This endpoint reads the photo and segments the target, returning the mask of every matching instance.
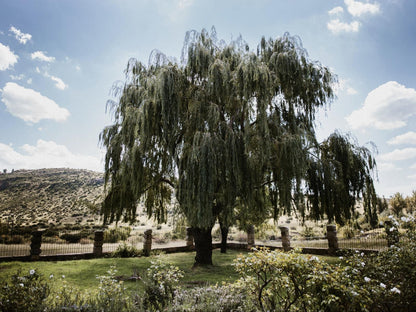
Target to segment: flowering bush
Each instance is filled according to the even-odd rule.
[[[191,289],[181,289],[175,292],[175,296],[171,306],[166,310],[170,312],[178,311],[185,312],[217,312],[240,311],[255,311],[255,308],[252,304],[250,307],[250,302],[246,300],[245,292],[235,284],[224,284],[220,286],[217,285],[205,287],[199,287]]]
[[[32,269],[26,274],[22,275],[22,271],[19,271],[10,278],[12,279],[2,285],[0,291],[0,311],[16,312],[20,311],[25,312],[42,311],[44,305],[44,301],[49,293],[49,287],[47,283],[43,278],[36,270]]]
[[[160,311],[173,301],[176,289],[179,281],[183,276],[183,272],[179,268],[169,264],[164,263],[160,260],[150,262],[151,266],[147,270],[146,279],[144,280],[145,286],[145,290],[143,302],[143,307],[148,311]]]
[[[241,288],[248,291],[248,300],[252,300],[257,306],[260,311],[366,311],[363,307],[371,300],[367,290],[362,288],[356,282],[360,272],[349,266],[334,266],[321,261],[316,256],[305,256],[296,251],[287,253],[276,251],[270,251],[266,249],[261,249],[246,256],[239,256],[235,262],[235,266],[241,277],[238,282]]]
[[[398,236],[400,235],[400,239],[395,239],[393,244],[388,249],[366,259],[366,266],[363,271],[364,276],[373,281],[372,289],[379,290],[372,295],[378,298],[374,300],[376,306],[379,311],[416,311],[416,225],[414,217],[410,216],[404,217],[397,221],[394,217],[390,217],[392,226],[396,227],[391,232]],[[407,229],[403,234],[399,234],[398,229],[399,227]],[[385,228],[389,232],[389,228]]]

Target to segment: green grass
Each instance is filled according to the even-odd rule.
[[[63,274],[67,285],[77,288],[82,291],[90,290],[96,290],[99,284],[98,276],[107,275],[107,272],[111,266],[116,266],[118,271],[118,275],[126,277],[132,276],[133,272],[137,272],[139,276],[143,276],[151,261],[156,259],[156,257],[161,257],[164,262],[173,263],[186,273],[182,281],[183,287],[193,287],[197,285],[212,284],[224,282],[232,282],[238,279],[238,275],[233,268],[232,264],[237,255],[243,253],[239,251],[228,250],[226,254],[221,254],[219,250],[213,250],[213,265],[206,267],[199,267],[193,268],[195,253],[182,253],[168,254],[157,256],[134,258],[107,258],[88,260],[60,261],[52,262],[10,262],[0,263],[0,281],[2,282],[9,279],[17,270],[21,269],[23,273],[27,273],[32,269],[36,269],[47,278],[52,274],[57,286],[61,285]],[[143,286],[143,282],[127,281],[125,283],[126,288],[132,291],[137,290],[141,290]],[[320,256],[321,259],[329,263],[339,262],[338,258]]]
[[[109,258],[86,260],[63,261],[47,262],[42,261],[36,262],[8,262],[0,263],[0,281],[4,281],[10,278],[17,270],[21,269],[25,273],[32,269],[35,269],[48,279],[52,273],[59,286],[63,275],[68,286],[73,286],[83,291],[86,290],[97,289],[99,282],[96,276],[105,275],[111,266],[116,266],[118,271],[118,275],[126,277],[132,276],[133,272],[137,272],[139,276],[143,276],[151,261],[156,259],[157,256],[150,257],[130,258]],[[237,279],[238,275],[234,270],[232,264],[233,260],[240,252],[230,250],[225,254],[221,254],[219,250],[213,250],[213,266],[192,268],[194,261],[195,253],[185,253],[167,254],[159,256],[166,262],[171,263],[177,266],[186,273],[182,283],[184,286],[204,283],[220,283],[223,281],[233,281]],[[143,287],[141,282],[126,281],[125,286],[131,290]]]

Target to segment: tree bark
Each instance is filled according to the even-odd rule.
[[[199,266],[212,265],[212,237],[211,233],[212,227],[207,229],[193,227],[193,231],[194,239],[196,254],[194,266]]]
[[[227,247],[227,239],[228,235],[229,227],[224,225],[221,221],[220,223],[221,237],[221,253],[226,253]]]

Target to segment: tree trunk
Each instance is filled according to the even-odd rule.
[[[229,228],[222,223],[223,222],[220,222],[221,238],[221,253],[226,253],[227,247],[227,239]]]
[[[194,241],[195,245],[196,254],[194,266],[212,265],[212,237],[211,233],[212,227],[207,229],[197,228],[193,228]]]

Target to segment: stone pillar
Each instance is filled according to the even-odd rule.
[[[143,255],[147,257],[148,256],[150,256],[150,254],[152,246],[152,231],[153,230],[149,229],[144,232],[144,238],[143,251]]]
[[[253,225],[249,225],[247,228],[247,248],[250,249],[254,247],[255,243],[255,232],[254,227]]]
[[[96,231],[95,230],[94,241],[93,254],[98,257],[101,256],[102,256],[103,251],[103,247],[104,231],[100,230]]]
[[[30,252],[30,256],[32,260],[39,260],[41,252],[41,244],[43,231],[33,231],[32,234],[30,248],[31,246]]]
[[[194,239],[192,229],[191,227],[187,227],[186,230],[186,246],[190,249],[192,249],[194,246]]]
[[[284,251],[290,251],[290,243],[289,228],[287,227],[280,227],[281,234],[282,240],[282,246]]]
[[[335,255],[337,250],[338,250],[338,240],[337,236],[336,225],[327,225],[327,230],[328,248],[328,253],[331,255]]]

